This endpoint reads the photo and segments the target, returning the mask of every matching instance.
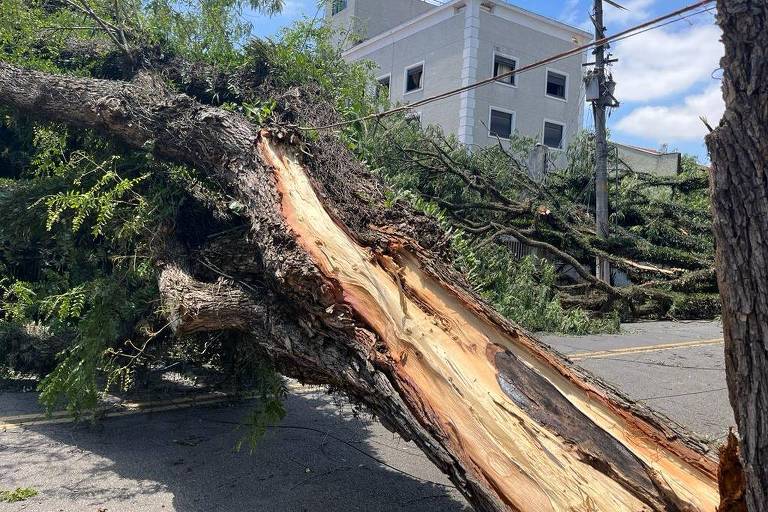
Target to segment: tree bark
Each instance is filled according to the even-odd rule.
[[[724,72],[723,93],[727,109],[717,129],[706,138],[712,161],[711,182],[718,282],[723,304],[726,368],[730,400],[734,410],[740,436],[740,454],[746,477],[746,500],[750,512],[768,512],[768,3],[764,0],[718,0],[718,22],[724,33],[725,55],[721,63]]]
[[[495,313],[464,284],[441,249],[442,233],[432,221],[404,207],[386,208],[383,187],[338,144],[326,138],[308,145],[287,131],[257,129],[239,115],[197,103],[185,95],[172,94],[148,78],[132,83],[53,76],[0,64],[0,103],[39,118],[102,131],[135,148],[150,148],[158,157],[194,166],[211,175],[242,204],[251,229],[240,249],[230,251],[232,258],[253,254],[252,269],[238,273],[221,270],[230,258],[222,256],[216,283],[190,275],[185,262],[164,262],[159,282],[167,312],[177,331],[236,329],[247,333],[284,372],[308,382],[332,384],[368,406],[390,428],[416,443],[479,511],[714,511],[719,501],[715,462],[706,455],[706,447],[674,423],[631,401]]]

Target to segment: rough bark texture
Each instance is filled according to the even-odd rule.
[[[199,260],[212,259],[201,272],[189,260],[162,262],[160,285],[166,310],[178,333],[225,329],[243,331],[286,373],[308,382],[332,384],[368,406],[389,427],[415,442],[479,511],[714,511],[719,501],[714,461],[706,456],[706,447],[668,420],[620,395],[488,308],[452,270],[441,249],[441,231],[427,219],[406,208],[386,209],[382,186],[345,151],[323,151],[335,143],[325,138],[309,146],[282,130],[260,131],[236,114],[199,104],[185,95],[171,94],[146,75],[131,83],[52,76],[0,64],[0,103],[37,117],[103,131],[134,147],[149,147],[159,157],[195,166],[214,178],[243,205],[250,230],[235,247],[213,247]]]
[[[727,109],[719,127],[706,138],[712,159],[711,194],[713,204],[717,273],[723,308],[726,366],[730,400],[734,410],[741,439],[741,455],[746,475],[746,499],[750,512],[768,512],[768,3],[764,0],[719,0],[718,5],[718,21],[724,32],[723,41],[725,45],[723,91]]]

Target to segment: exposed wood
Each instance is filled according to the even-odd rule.
[[[745,497],[745,479],[743,467],[739,457],[738,440],[732,431],[730,431],[726,442],[719,450],[719,466],[718,477],[721,502],[718,508],[718,512],[747,512]]]
[[[746,501],[750,512],[768,512],[768,3],[764,0],[718,0],[718,22],[724,34],[725,55],[721,62],[723,70],[723,89],[726,111],[718,127],[706,138],[713,164],[710,179],[714,219],[717,277],[722,299],[726,370],[730,400],[734,410],[741,441],[740,452],[746,476]]]
[[[308,382],[332,384],[368,406],[386,425],[416,443],[479,511],[714,511],[719,502],[715,462],[707,456],[705,446],[670,421],[630,401],[492,311],[455,275],[440,248],[441,231],[429,220],[406,208],[386,209],[381,185],[344,151],[329,138],[304,148],[295,136],[278,130],[260,131],[239,115],[199,104],[184,95],[172,94],[148,79],[133,84],[46,75],[0,64],[0,103],[37,117],[104,131],[133,147],[151,147],[157,157],[190,164],[215,177],[243,206],[251,229],[244,243],[252,248],[259,264],[233,278],[214,271],[191,276],[188,263],[166,263],[160,279],[165,305],[177,331],[232,329],[243,331],[284,371]]]

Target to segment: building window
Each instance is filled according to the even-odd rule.
[[[547,70],[546,94],[551,97],[557,98],[565,100],[567,92],[567,75],[555,71]]]
[[[332,0],[332,15],[333,15],[337,14],[343,10],[347,7],[347,0]]]
[[[383,98],[390,99],[390,85],[391,77],[389,74],[384,76],[377,78],[376,93],[375,95],[377,100]]]
[[[517,60],[513,58],[497,54],[494,54],[493,75],[495,77],[509,73],[515,70],[517,66]],[[502,78],[496,81],[504,84],[514,86],[516,85],[516,75],[513,74]]]
[[[548,121],[544,121],[543,140],[543,144],[551,148],[558,149],[563,149],[564,125],[559,123]]]
[[[421,90],[423,87],[424,72],[423,74],[424,66],[423,62],[406,68],[405,77],[405,93],[415,92]]]
[[[504,139],[510,139],[513,131],[514,123],[514,113],[494,108],[491,108],[490,112],[489,129],[489,136]]]

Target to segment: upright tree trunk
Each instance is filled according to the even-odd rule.
[[[768,2],[764,0],[718,0],[718,21],[724,33],[725,55],[721,63],[724,71],[723,92],[727,109],[719,127],[706,138],[712,160],[711,195],[713,203],[717,274],[722,299],[727,378],[731,403],[735,413],[741,439],[741,457],[746,477],[746,499],[750,512],[768,512]]]
[[[54,76],[0,64],[0,103],[41,118],[104,131],[133,147],[151,148],[158,157],[192,165],[207,173],[241,204],[251,232],[227,245],[206,248],[219,277],[215,282],[191,274],[181,250],[163,260],[159,285],[166,311],[176,332],[225,329],[242,331],[285,372],[310,382],[332,384],[369,406],[386,425],[417,444],[478,510],[546,512],[714,512],[719,501],[714,462],[705,455],[706,448],[678,426],[617,393],[487,307],[452,269],[439,245],[443,234],[432,221],[402,206],[387,209],[382,186],[333,139],[323,138],[307,147],[297,136],[277,130],[260,131],[239,115],[200,104],[185,95],[172,94],[150,80],[132,83]]]

